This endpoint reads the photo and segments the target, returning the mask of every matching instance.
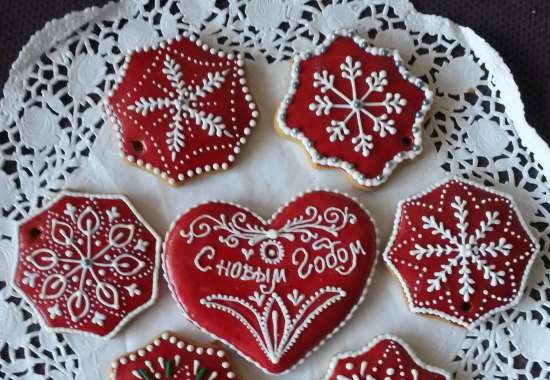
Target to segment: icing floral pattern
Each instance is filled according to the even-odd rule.
[[[113,256],[112,248],[126,248],[133,239],[135,231],[135,225],[122,223],[111,225],[108,234],[108,241],[103,243],[96,235],[100,227],[100,219],[96,211],[90,205],[77,215],[76,207],[68,203],[65,210],[76,229],[70,224],[57,219],[52,220],[50,236],[53,241],[66,249],[63,253],[47,248],[39,248],[30,253],[26,258],[38,271],[48,271],[56,267],[61,268],[60,272],[47,275],[42,283],[39,295],[41,299],[54,300],[59,300],[63,295],[68,296],[66,307],[72,321],[77,322],[86,316],[92,311],[90,297],[95,296],[100,303],[109,308],[117,310],[120,308],[119,291],[114,284],[103,278],[105,274],[105,268],[111,268],[121,276],[130,276],[139,273],[146,263],[130,253]],[[52,318],[62,315],[60,303],[56,303],[48,309]],[[102,324],[105,318],[105,314],[95,311],[92,319],[93,323]],[[114,208],[109,211],[110,219],[115,221],[117,210]],[[77,288],[69,289],[67,285],[70,280],[76,280]],[[29,283],[34,283],[35,277],[30,274],[27,278]],[[140,241],[140,245],[147,242]],[[81,243],[85,248],[81,249]]]
[[[115,82],[110,90],[104,103],[109,120],[117,127],[121,150],[125,159],[176,185],[196,175],[227,169],[233,163],[256,123],[258,112],[246,81],[243,56],[224,52],[211,47],[187,32],[177,33],[166,42],[156,43],[150,48],[137,47],[126,56]]]
[[[296,290],[286,296],[292,304],[292,308],[302,304],[295,314],[291,313],[282,297],[276,292],[271,293],[266,300],[265,295],[257,293],[250,299],[259,306],[257,307],[251,302],[238,297],[225,295],[215,294],[202,299],[201,302],[204,306],[222,311],[234,317],[245,326],[254,337],[262,350],[273,363],[278,363],[281,357],[292,348],[301,334],[316,316],[343,298],[347,294],[343,289],[336,287],[324,287],[307,299]],[[279,335],[281,329],[283,333]]]
[[[232,370],[230,364],[225,358],[226,354],[224,350],[207,347],[196,346],[185,342],[178,337],[167,332],[166,331],[150,343],[134,352],[128,354],[120,358],[112,365],[113,369],[111,380],[125,380],[129,379],[140,380],[225,380],[236,379],[236,375]]]
[[[175,222],[166,240],[165,264],[168,281],[176,298],[197,325],[217,338],[234,347],[268,373],[279,374],[285,372],[303,358],[320,340],[343,324],[347,316],[355,310],[355,303],[361,301],[376,258],[376,230],[367,212],[353,200],[340,193],[323,190],[315,190],[301,195],[281,208],[270,220],[265,220],[249,210],[235,204],[220,202],[209,202],[190,209]],[[198,292],[190,292],[182,279],[197,275]],[[201,282],[212,285],[200,286]]]
[[[494,191],[476,183],[456,178],[452,178],[441,182],[420,193],[403,200],[398,207],[392,235],[384,253],[384,259],[401,283],[412,311],[424,314],[432,314],[469,328],[479,321],[518,302],[524,291],[526,280],[539,248],[513,201],[508,195]]]
[[[497,76],[501,67],[490,48],[478,51],[478,46],[465,39],[455,24],[446,22],[435,31],[426,18],[411,10],[409,1],[341,2],[326,5],[321,2],[280,2],[268,0],[223,2],[170,0],[153,6],[154,1],[150,0],[133,7],[120,6],[77,13],[67,18],[69,22],[56,24],[34,42],[22,57],[48,57],[42,60],[25,60],[14,72],[25,82],[13,81],[5,90],[8,97],[26,90],[30,95],[3,103],[3,127],[10,136],[3,149],[4,158],[17,162],[17,172],[0,179],[0,199],[6,219],[16,220],[39,207],[43,199],[59,191],[74,174],[73,168],[95,160],[88,150],[101,140],[96,137],[103,125],[80,120],[81,111],[76,112],[70,128],[59,128],[57,145],[46,150],[55,149],[55,154],[32,153],[20,155],[23,144],[15,137],[24,127],[13,125],[21,114],[30,111],[40,96],[52,107],[68,96],[65,88],[54,93],[53,83],[59,80],[59,76],[50,77],[51,70],[67,70],[76,55],[97,53],[106,58],[108,69],[103,82],[87,100],[103,97],[103,89],[111,85],[120,60],[115,44],[123,51],[140,46],[149,46],[161,38],[171,38],[187,28],[198,33],[212,44],[228,51],[236,49],[262,64],[267,61],[283,61],[304,50],[314,47],[335,29],[346,27],[358,29],[373,45],[398,48],[415,73],[429,75],[432,87],[442,91],[437,100],[439,115],[446,121],[434,120],[428,125],[429,134],[440,151],[438,158],[446,170],[501,186],[514,193],[527,220],[538,226],[538,235],[547,247],[549,242],[548,211],[544,205],[548,197],[548,187],[540,166],[529,150],[529,144],[521,144],[516,131],[522,113],[509,112],[510,102],[502,101],[503,83],[512,83]],[[509,146],[496,157],[477,147],[470,148],[463,143],[481,128],[468,122],[481,118],[491,118]],[[29,375],[20,375],[6,362],[1,363],[2,371],[16,380],[34,374],[33,368],[44,368],[47,376],[53,366],[27,354],[27,359],[20,359],[29,370]],[[87,346],[50,339],[52,353],[72,346],[81,356],[81,364],[72,376],[63,374],[63,378],[72,379],[80,375],[93,376],[83,368]],[[465,363],[474,372],[468,377],[494,379],[492,361],[479,360],[479,355],[471,355]],[[509,372],[500,376],[514,379],[523,374],[518,360],[511,363]],[[472,352],[496,355],[495,351],[480,343],[472,347]],[[30,310],[25,302],[18,302],[18,314],[7,314],[7,319],[19,319],[23,306],[26,314]],[[107,354],[94,360],[94,367],[102,368],[111,357]],[[102,107],[93,107],[85,115],[100,119]],[[495,136],[485,133],[490,143],[486,148],[495,149]],[[473,90],[476,96],[475,104],[471,105],[463,99],[470,98]],[[487,336],[494,336],[494,324],[486,330]],[[453,85],[453,92],[442,88],[447,82]],[[4,279],[9,277],[10,269],[5,265]],[[81,47],[76,53],[69,48],[77,44]],[[66,33],[77,23],[79,29]],[[529,336],[520,335],[516,338],[528,340]],[[227,20],[222,29],[219,20]],[[123,43],[132,39],[132,47]],[[444,70],[449,81],[443,82]],[[78,363],[77,353],[71,355]],[[80,21],[90,21],[81,27]],[[530,297],[523,298],[530,305]]]

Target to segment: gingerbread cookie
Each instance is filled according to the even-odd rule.
[[[19,256],[14,277],[14,285],[36,310],[44,326],[55,332],[78,332],[108,338],[116,334],[125,323],[154,302],[157,292],[157,279],[160,262],[160,238],[141,217],[125,197],[117,195],[95,195],[65,192],[56,200],[37,214],[19,224],[18,239]]]
[[[283,134],[301,142],[315,164],[342,169],[361,187],[371,187],[381,185],[401,161],[414,158],[421,152],[422,146],[421,130],[423,122],[431,104],[432,94],[425,83],[411,75],[405,68],[397,51],[372,47],[363,39],[354,33],[348,31],[333,34],[313,52],[298,54],[294,59],[290,89],[283,101],[277,117],[277,126]]]
[[[111,120],[118,128],[122,155],[129,161],[160,176],[171,184],[178,184],[193,176],[228,168],[235,159],[256,121],[258,114],[246,81],[243,58],[239,55],[228,54],[209,47],[194,37],[186,34],[153,47],[137,50],[127,57],[118,80],[106,101],[106,108]]]
[[[225,351],[215,347],[202,347],[185,342],[178,337],[168,332],[165,332],[144,347],[126,355],[113,362],[110,380],[236,380],[236,376],[227,360]]]
[[[404,341],[397,337],[389,335],[383,335],[377,337],[361,350],[354,352],[349,352],[337,355],[331,361],[328,372],[323,380],[357,380],[361,379],[368,380],[450,380],[451,376],[441,369],[424,364]]]
[[[166,277],[175,298],[192,322],[216,338],[221,340],[268,373],[282,374],[300,362],[344,324],[361,301],[374,271],[377,251],[377,232],[373,221],[367,212],[357,202],[342,194],[330,191],[316,190],[298,197],[286,205],[267,221],[242,206],[221,202],[209,202],[191,209],[175,221],[166,237],[164,263]]]
[[[468,328],[491,315],[516,304],[521,297],[530,268],[536,257],[538,246],[511,197],[470,181],[455,178],[445,181],[400,202],[395,219],[393,232],[384,254],[384,260],[399,279],[405,292],[410,308],[413,312],[431,314]]]

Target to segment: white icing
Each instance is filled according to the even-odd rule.
[[[314,272],[318,274],[322,274],[329,269],[334,270],[341,275],[350,275],[356,267],[357,263],[357,255],[366,255],[362,242],[358,240],[349,244],[349,247],[339,246],[340,242],[336,242],[323,238],[316,241],[312,246],[313,249],[316,253],[312,260],[308,251],[303,248],[297,248],[292,255],[292,263],[297,266],[297,270],[298,276],[302,279],[306,279]],[[327,250],[325,255],[318,253],[324,249]]]
[[[287,299],[291,302],[293,306],[297,306],[298,305],[304,300],[305,296],[304,294],[300,293],[297,289],[293,289],[293,291],[292,292],[287,294]]]
[[[244,240],[251,246],[268,239],[272,240],[275,238],[293,241],[298,237],[305,243],[310,242],[319,237],[319,232],[325,232],[336,238],[340,231],[348,225],[356,223],[357,219],[355,215],[350,213],[346,207],[342,210],[334,207],[329,207],[321,214],[316,207],[308,206],[305,210],[303,215],[298,216],[287,222],[277,231],[259,226],[250,226],[247,222],[247,215],[242,212],[237,212],[228,220],[224,214],[220,215],[219,219],[207,214],[198,216],[190,223],[188,233],[183,230],[179,233],[190,245],[195,239],[206,237],[214,231],[221,231],[228,232],[227,236],[220,236],[220,241],[228,246],[233,248],[238,246],[240,240]]]
[[[398,337],[386,334],[377,336],[366,346],[359,350],[341,353],[336,355],[331,359],[327,373],[322,380],[329,380],[333,375],[338,364],[344,360],[344,368],[348,371],[354,370],[354,360],[368,352],[380,342],[386,340],[391,341],[381,354],[377,361],[372,363],[362,360],[359,367],[359,371],[351,373],[348,376],[341,374],[336,375],[336,380],[419,380],[419,372],[414,368],[408,369],[402,364],[403,358],[397,356],[398,368],[393,366],[386,369],[385,373],[378,373],[379,367],[384,364],[384,360],[390,355],[398,355],[398,346],[404,349],[417,366],[425,370],[441,376],[446,380],[451,380],[451,376],[445,370],[428,365],[421,361],[408,345],[408,344]],[[377,375],[372,375],[366,372],[368,368],[372,368],[371,372]],[[431,380],[428,376],[425,380]]]
[[[272,363],[276,364],[293,346],[299,337],[312,321],[325,310],[345,297],[346,293],[343,289],[336,287],[326,287],[319,290],[302,303],[300,308],[296,314],[291,313],[287,307],[282,297],[276,292],[271,293],[265,302],[258,303],[259,309],[244,299],[230,295],[214,294],[201,299],[201,305],[222,311],[236,318],[253,335],[259,346]],[[279,324],[283,324],[283,332],[281,336],[278,335]],[[250,318],[250,314],[255,318]]]
[[[360,241],[351,242],[348,247],[342,246],[341,242],[320,236],[320,231],[334,237],[349,224],[357,223],[357,217],[346,208],[342,210],[330,206],[321,213],[316,207],[308,206],[302,215],[294,217],[278,230],[253,225],[245,212],[237,212],[228,220],[224,213],[218,217],[205,214],[197,217],[189,224],[189,231],[181,230],[180,234],[188,243],[192,243],[197,239],[205,238],[216,231],[227,232],[227,236],[218,236],[219,241],[231,248],[237,248],[240,241],[253,246],[259,243],[260,258],[268,265],[275,265],[281,262],[284,256],[284,247],[278,239],[293,241],[298,238],[305,243],[312,242],[312,249],[317,252],[311,264],[309,260],[309,252],[303,248],[297,248],[292,255],[292,263],[297,266],[297,274],[302,279],[308,278],[313,272],[320,274],[329,269],[334,270],[341,275],[350,275],[357,265],[357,255],[367,255]],[[194,260],[195,267],[202,272],[216,270],[217,276],[244,281],[252,281],[258,283],[260,292],[247,297],[259,306],[263,304],[266,294],[270,296],[267,302],[273,298],[283,307],[281,296],[276,291],[277,285],[287,281],[286,268],[270,268],[254,267],[242,262],[216,258],[216,249],[211,246],[204,246],[196,254]],[[274,364],[287,351],[282,348],[276,349],[265,341],[269,337],[264,335],[262,343],[259,339],[258,331],[254,332],[244,316],[228,305],[221,305],[211,302],[218,295],[210,295],[200,300],[202,304],[227,312],[234,316],[250,330],[259,342],[262,349]],[[285,296],[295,307],[306,297],[295,289]],[[234,296],[224,295],[222,299],[234,301],[246,307],[251,306],[247,301]],[[298,252],[303,255],[302,261],[298,257]],[[281,342],[282,347],[286,345],[284,338]]]
[[[388,83],[387,75],[384,70],[376,72],[364,73],[369,75],[364,78],[361,63],[348,55],[340,66],[342,78],[349,79],[351,92],[338,88],[334,85],[335,75],[325,70],[313,74],[313,86],[319,89],[322,95],[315,95],[315,101],[308,106],[318,116],[331,114],[332,109],[345,109],[348,113],[343,120],[332,120],[330,124],[326,129],[330,136],[330,141],[345,141],[352,133],[350,126],[355,124],[357,129],[351,138],[355,151],[360,153],[365,157],[369,156],[370,152],[375,149],[372,136],[367,130],[371,129],[382,138],[396,133],[395,123],[393,119],[389,118],[389,114],[395,113],[399,114],[408,101],[398,93],[387,93],[383,101],[369,101],[370,96],[377,92],[383,92]],[[365,81],[369,88],[362,94],[358,93],[357,83]],[[370,111],[374,108],[384,108],[386,113],[376,116]],[[365,123],[365,119],[370,120],[370,124]]]
[[[132,297],[140,295],[142,293],[137,284],[133,283],[129,285],[124,287],[126,290],[129,296]]]
[[[214,248],[210,246],[205,246],[195,255],[194,262],[196,268],[202,272],[208,272],[212,270],[216,270],[217,276],[245,281],[250,281],[258,283],[260,291],[267,294],[272,292],[277,284],[286,282],[286,270],[283,268],[269,268],[255,267],[239,261],[232,261],[221,259],[214,261],[216,258],[216,252]]]
[[[286,207],[308,193],[302,193],[281,207],[269,220],[265,220],[251,211],[239,205],[211,200],[205,204],[220,203],[243,209],[246,213],[240,211],[235,213],[236,218],[228,220],[226,216],[214,217],[210,215],[200,215],[190,222],[187,230],[179,230],[179,235],[189,243],[209,235],[215,231],[227,232],[217,240],[228,247],[238,249],[240,244],[252,245],[250,249],[240,249],[246,261],[255,254],[253,250],[263,242],[275,239],[281,242],[299,240],[313,245],[317,242],[322,249],[325,237],[319,237],[321,233],[337,239],[340,231],[348,224],[357,224],[357,217],[345,207],[341,209],[330,207],[323,212],[312,206],[307,207],[302,214],[286,222],[284,226],[278,229],[260,227],[272,224],[274,220]],[[269,288],[267,283],[260,283],[257,291],[253,291],[245,299],[227,294],[214,294],[202,299],[201,303],[226,312],[240,321],[242,316],[239,311],[235,312],[232,307],[240,308],[246,312],[254,308],[264,309],[267,302],[276,295],[287,310],[303,309],[307,295],[296,289],[282,293],[277,290],[277,277],[286,282],[286,268],[272,268],[280,269],[277,273],[269,268],[256,268],[237,261],[216,260],[216,251],[209,248],[202,254],[198,264],[200,268],[210,267],[208,271],[218,271],[217,275],[230,276],[235,265],[248,274],[245,278],[264,281],[270,279]],[[324,337],[318,347],[344,325],[362,301],[372,278],[376,261],[376,255],[373,266],[362,293],[358,301],[337,327]],[[199,328],[237,350],[243,356],[252,361],[260,368],[267,370],[224,339],[206,330],[196,321],[192,320]],[[342,193],[356,203],[361,210],[367,215],[375,230],[376,246],[378,246],[378,232],[370,214],[357,200]],[[335,303],[348,295],[343,289],[327,285],[326,290],[331,289],[339,294],[331,303]],[[178,300],[169,271],[164,260],[166,277],[172,294]],[[280,350],[268,350],[267,358],[274,363],[272,359],[279,360],[282,355]],[[350,249],[352,255],[365,254],[357,244],[351,242]],[[173,235],[179,217],[170,226],[166,239]],[[218,296],[221,306],[207,299],[213,296]],[[314,189],[310,192],[321,191],[337,194],[341,194],[334,190]],[[256,335],[256,339],[261,349],[263,343],[261,335]],[[185,304],[179,303],[185,313],[189,315]],[[247,220],[247,213],[254,217],[254,222]],[[202,205],[198,205],[181,215],[185,215]],[[312,352],[310,351],[301,358],[299,363]],[[225,300],[234,304],[230,305],[222,303]],[[247,321],[241,321],[246,326]],[[325,310],[319,309],[320,314]],[[288,369],[281,373],[287,373]],[[285,298],[289,303],[285,303]]]
[[[161,98],[142,97],[133,104],[128,105],[128,109],[145,116],[158,110],[168,108],[174,112],[169,112],[171,120],[165,141],[171,154],[172,161],[175,161],[177,156],[185,146],[185,128],[184,124],[188,125],[187,119],[193,120],[211,136],[221,137],[222,135],[231,136],[220,116],[205,112],[199,109],[201,103],[200,99],[205,98],[211,93],[220,88],[226,79],[227,70],[222,71],[208,72],[206,77],[200,86],[185,83],[181,67],[170,55],[166,54],[163,64],[162,72],[170,82],[171,88],[161,88],[167,95]]]
[[[240,69],[208,72],[207,77],[202,82],[202,86],[197,86],[192,79],[188,86],[184,81],[180,66],[169,54],[163,57],[163,73],[171,83],[171,88],[160,87],[168,95],[163,98],[143,97],[126,107],[109,104],[108,99],[104,103],[106,112],[111,123],[117,125],[121,156],[167,181],[173,185],[193,176],[219,170],[227,170],[229,165],[240,151],[240,145],[246,144],[246,138],[250,133],[250,128],[255,127],[258,114],[245,78],[243,57],[239,54],[228,54],[209,47],[194,36],[184,31],[183,35],[142,48],[138,47],[128,53],[116,77],[116,82],[107,95],[111,97],[123,81],[133,54],[159,48],[183,55],[183,53],[174,50],[168,45],[183,38],[187,38],[206,51],[221,58],[226,57],[229,61],[223,64],[228,67],[233,63]],[[233,154],[228,155],[225,162],[218,162],[180,172],[173,172],[161,156],[162,168],[156,167],[140,158],[122,152],[123,144],[120,120],[113,111],[113,106],[123,113],[135,111],[146,114],[161,108],[169,108],[171,120],[165,141],[171,153],[171,160],[183,164],[192,157],[228,147],[232,148]],[[232,96],[243,96],[251,111],[251,116],[243,130],[242,135],[229,132],[230,127],[237,131],[237,126],[226,125],[220,116],[202,110],[202,105],[208,94],[219,88],[226,78],[230,78]],[[229,143],[216,144],[198,148],[186,153],[181,150],[186,146],[184,132],[193,121],[211,136],[224,137],[231,137],[237,141]],[[235,121],[236,108],[232,106],[236,101],[230,98],[231,123]],[[193,63],[203,66],[214,66],[211,62],[193,59]],[[150,126],[137,125],[151,140],[148,130]],[[162,154],[155,139],[151,141],[158,154]],[[153,69],[149,68],[144,75],[149,75]],[[154,128],[157,124],[158,120],[152,123]],[[235,88],[239,88],[237,94]]]
[[[93,323],[103,327],[106,316],[102,313],[96,311],[93,316],[91,321]]]
[[[124,356],[113,362],[110,380],[118,379],[117,374],[119,367],[127,365],[131,362],[135,362],[142,359],[149,353],[153,353],[157,347],[167,343],[172,345],[163,350],[169,353],[162,356],[153,354],[153,358],[143,360],[143,366],[131,371],[133,378],[141,380],[152,379],[166,380],[174,378],[190,380],[194,380],[198,378],[199,373],[203,370],[202,379],[207,380],[214,380],[220,377],[231,379],[235,377],[234,371],[231,371],[229,362],[225,361],[221,361],[225,354],[224,350],[216,350],[211,347],[205,348],[198,346],[194,346],[186,343],[168,332],[164,332],[150,343],[146,346]],[[202,362],[202,356],[206,355],[211,356],[215,354],[221,362],[222,374]],[[198,358],[193,359],[191,363],[187,361],[182,362],[182,352],[186,361],[188,357],[187,352],[191,353]]]
[[[548,212],[543,207],[548,198],[544,180],[539,171],[535,178],[528,175],[539,165],[532,158],[532,153],[547,174],[550,150],[525,122],[520,94],[507,66],[493,49],[473,32],[437,16],[418,14],[408,1],[397,1],[297,2],[265,0],[239,1],[240,7],[229,6],[227,1],[216,7],[213,0],[188,1],[168,0],[149,7],[153,2],[122,1],[103,8],[91,8],[48,23],[21,52],[8,81],[1,116],[10,134],[16,135],[24,127],[18,117],[41,99],[45,111],[52,107],[56,113],[73,107],[56,106],[67,94],[63,91],[54,92],[57,75],[47,81],[44,75],[58,68],[65,71],[71,64],[74,46],[78,43],[84,53],[98,52],[109,62],[118,62],[117,33],[119,46],[124,52],[122,33],[152,44],[167,33],[158,25],[158,16],[170,16],[177,20],[178,31],[189,29],[200,34],[202,39],[229,52],[236,49],[254,59],[250,80],[268,88],[278,80],[263,81],[262,75],[267,71],[272,79],[288,72],[288,62],[277,62],[324,41],[332,30],[342,27],[355,28],[377,46],[397,48],[416,75],[439,71],[457,59],[449,52],[464,48],[464,55],[482,69],[483,78],[468,74],[461,86],[455,77],[456,86],[478,96],[477,103],[459,111],[455,106],[464,102],[464,94],[456,94],[456,101],[445,95],[437,96],[438,110],[447,120],[429,123],[425,137],[437,132],[433,140],[441,150],[437,160],[425,157],[401,172],[388,189],[405,191],[431,179],[419,175],[419,181],[406,181],[403,189],[398,181],[424,164],[430,160],[429,172],[437,173],[439,163],[457,174],[473,177],[480,175],[483,179],[513,194],[527,221],[537,225],[538,231],[533,231],[548,247]],[[105,157],[103,148],[112,146],[110,125],[92,128],[102,115],[101,107],[89,107],[87,112],[75,112],[75,118],[84,117],[83,123],[75,122],[70,128],[56,129],[60,144],[54,147],[56,154],[47,157],[44,150],[18,155],[24,145],[13,139],[5,150],[6,159],[17,161],[18,173],[0,174],[0,200],[10,221],[33,212],[42,196],[47,197],[62,187],[89,188],[90,173],[86,167],[97,168],[93,181],[112,191],[115,179],[120,190],[131,194],[147,211],[150,198],[165,199],[173,193],[170,188],[158,194],[142,189],[136,194],[134,176],[128,175],[128,183],[122,183],[121,173],[131,174],[136,171]],[[30,344],[11,345],[12,349],[25,346],[25,355],[2,365],[2,371],[15,378],[31,377],[32,368],[45,368],[44,376],[100,378],[105,377],[106,361],[113,359],[109,349],[89,360],[89,342],[98,342],[91,337],[71,340],[75,335],[58,336],[59,340],[47,329],[21,334],[21,340],[39,339],[43,348],[54,352],[70,345],[76,353],[64,352],[64,362],[49,360]],[[307,165],[296,171],[297,180],[285,186],[284,192],[275,186],[270,194],[263,188],[275,178],[284,179],[283,171],[263,172],[261,163],[281,157],[278,167],[282,170],[295,159],[296,147],[284,143],[270,144],[271,131],[263,125],[256,139],[255,149],[244,150],[248,163],[237,168],[236,176],[256,172],[258,181],[247,187],[247,200],[267,210],[289,194],[312,186],[308,174],[314,174]],[[472,341],[471,355],[461,364],[470,371],[465,377],[494,379],[493,370],[502,377],[533,376],[528,374],[529,366],[540,364],[544,375],[550,369],[543,362],[515,365],[503,359],[519,355],[521,351],[505,352],[499,362],[499,351],[481,344],[486,337],[500,337],[495,332],[498,315],[490,320],[493,327],[482,330]],[[482,151],[472,151],[462,143],[477,125],[468,123],[475,117],[495,121],[510,140],[507,150],[494,161]],[[417,344],[428,353],[436,340],[447,340],[447,354],[436,355],[441,364],[452,359],[454,347],[463,336],[450,333],[445,324],[435,323],[442,331],[432,331],[432,338]],[[211,179],[195,184],[200,188],[178,205],[185,208],[207,196],[244,200],[234,185],[233,192],[210,188]],[[319,367],[328,350],[323,350],[290,373],[290,378],[319,378]],[[15,312],[2,314],[5,322],[26,326],[21,320],[22,312],[33,314],[26,302],[21,302]],[[535,264],[528,282],[535,284],[543,275],[542,265]],[[428,320],[418,319],[402,308],[394,317],[430,324]],[[342,183],[336,177],[322,172],[324,186],[336,186]],[[101,96],[103,88],[109,88],[111,69],[92,97]],[[274,98],[259,99],[264,111],[275,109]],[[112,342],[107,346],[122,353],[127,340],[121,337],[120,343]],[[343,341],[357,332],[353,325],[335,339]],[[261,20],[254,19],[249,15],[252,7],[265,11]],[[168,225],[171,221],[158,216],[153,209],[153,218],[161,225]],[[154,313],[148,313],[140,319],[140,324],[155,320]],[[283,150],[261,151],[264,142],[269,147],[282,145]],[[533,300],[526,293],[520,304],[531,307]],[[291,21],[289,31],[270,26]],[[430,78],[430,85],[440,93],[439,82]],[[137,22],[141,24],[128,34],[126,26]],[[13,372],[17,368],[30,369],[24,376]],[[520,330],[505,346],[514,346]],[[393,203],[395,191],[388,191],[388,202]],[[371,319],[368,323],[374,330],[381,325]],[[8,266],[2,265],[6,279],[10,277]],[[265,57],[276,60],[275,64],[265,64]],[[376,194],[368,194],[364,200],[372,201]],[[154,181],[148,181],[152,189],[159,190]],[[259,150],[264,160],[253,159]],[[274,87],[264,92],[268,95],[281,86]],[[75,165],[82,166],[80,170],[67,171]],[[387,311],[383,308],[374,312],[375,316]],[[479,354],[491,360],[479,362]],[[134,329],[124,329],[129,338]],[[34,314],[30,320],[36,323],[39,316]],[[384,217],[388,212],[382,207],[380,215]],[[14,292],[4,288],[5,297]],[[15,258],[15,250],[5,251]],[[90,152],[90,156],[82,156],[81,151]],[[69,141],[68,134],[79,137]],[[76,178],[83,173],[83,182]],[[270,377],[259,373],[258,378]]]
[[[131,224],[117,224],[111,225],[108,234],[108,243],[103,246],[101,240],[95,240],[94,236],[101,227],[100,217],[91,206],[87,206],[76,218],[76,210],[70,208],[68,213],[76,223],[77,230],[84,236],[83,244],[74,240],[75,232],[70,224],[53,218],[50,234],[50,238],[56,243],[65,246],[69,250],[62,253],[46,248],[39,248],[29,254],[28,260],[36,269],[47,271],[57,266],[61,267],[63,272],[48,274],[41,286],[40,298],[51,300],[59,299],[66,291],[69,280],[76,276],[78,286],[73,290],[69,290],[67,294],[67,309],[72,320],[76,322],[85,317],[90,311],[90,299],[84,287],[90,279],[95,285],[95,294],[97,299],[102,305],[114,309],[119,309],[119,291],[115,285],[101,279],[101,273],[106,273],[99,268],[112,268],[121,275],[128,276],[136,274],[145,266],[144,262],[130,253],[116,254],[114,260],[108,260],[106,256],[114,248],[125,248],[133,239],[136,227]],[[115,215],[111,212],[110,219]],[[67,252],[71,252],[70,258]]]
[[[322,44],[311,51],[297,54],[294,58],[291,74],[291,81],[288,92],[282,102],[277,115],[277,124],[283,133],[301,142],[306,149],[314,163],[323,166],[341,168],[359,185],[367,187],[377,186],[385,182],[390,174],[400,162],[416,157],[422,150],[422,141],[421,128],[432,102],[432,93],[425,83],[411,75],[404,66],[399,54],[396,50],[371,47],[365,40],[350,30],[344,30],[331,33]],[[373,55],[392,57],[402,77],[423,91],[425,100],[416,115],[412,126],[413,140],[411,149],[400,153],[389,159],[385,164],[381,174],[369,178],[355,168],[354,164],[337,157],[325,157],[316,148],[314,142],[299,129],[290,128],[286,123],[287,108],[292,102],[299,84],[300,66],[303,61],[315,56],[321,56],[334,40],[340,36],[349,37],[366,52]],[[382,72],[377,72],[367,78],[372,91],[365,94],[359,94],[353,88],[350,96],[345,94],[333,85],[334,74],[321,71],[314,74],[314,82],[320,89],[322,94],[328,92],[336,96],[338,101],[331,100],[327,95],[314,97],[315,102],[310,104],[312,112],[330,114],[331,109],[340,108],[350,110],[345,120],[334,120],[327,128],[330,141],[344,141],[351,133],[348,123],[355,116],[358,128],[357,132],[352,138],[352,142],[355,146],[355,150],[366,156],[375,148],[372,143],[372,135],[367,134],[364,129],[363,115],[373,123],[372,130],[379,134],[382,138],[394,132],[394,127],[388,114],[400,111],[405,104],[405,100],[398,94],[391,94],[380,104],[376,102],[371,103],[365,102],[372,92],[386,85],[386,81]],[[355,79],[361,75],[361,68],[347,56],[342,66],[342,75],[349,80],[353,87],[356,83]],[[369,112],[370,108],[384,106],[386,111],[386,117],[376,117]]]
[[[116,278],[106,281],[107,271],[111,270],[119,276],[127,277],[144,276],[152,272],[152,298],[128,314],[107,334],[101,337],[107,339],[115,335],[127,320],[150,305],[156,296],[156,276],[160,247],[158,236],[140,216],[124,196],[98,195],[64,192],[58,198],[52,201],[52,205],[67,196],[76,196],[86,198],[88,204],[79,208],[68,202],[60,218],[50,213],[51,228],[46,235],[45,247],[39,247],[25,256],[29,266],[39,271],[32,274],[35,284],[41,272],[45,272],[45,277],[40,287],[39,298],[57,302],[47,310],[52,319],[62,316],[69,317],[68,327],[50,327],[47,321],[43,323],[46,328],[56,331],[78,332],[83,334],[96,335],[79,329],[82,323],[90,322],[102,326],[109,317],[109,312],[120,317],[122,294]],[[145,228],[153,236],[156,245],[154,261],[154,267],[145,267],[145,262],[131,248],[136,242],[139,227],[140,233]],[[138,220],[134,223],[112,223],[121,217],[115,206],[102,214],[96,211],[96,199],[111,199],[125,202]],[[141,292],[135,284],[125,288],[130,296],[138,296]],[[63,246],[60,250],[55,249],[55,244]],[[100,232],[107,235],[106,240],[100,236]],[[46,209],[37,212],[50,212]]]
[[[537,257],[537,253],[540,248],[530,231],[514,201],[510,196],[506,194],[481,185],[475,182],[455,177],[454,178],[446,179],[417,194],[411,196],[400,201],[397,207],[392,233],[383,255],[384,260],[391,270],[397,277],[406,296],[409,307],[411,311],[423,314],[431,314],[468,328],[472,328],[493,315],[514,306],[518,303],[525,288],[527,279],[532,265]],[[456,309],[452,315],[432,307],[428,304],[416,304],[413,299],[412,290],[407,285],[400,273],[392,262],[392,251],[396,242],[397,235],[402,214],[402,209],[405,203],[417,201],[415,200],[426,195],[437,188],[451,182],[456,182],[465,187],[470,186],[480,189],[494,195],[495,199],[499,199],[507,203],[511,213],[515,214],[519,221],[529,243],[531,255],[526,263],[525,270],[520,281],[516,282],[516,287],[514,296],[507,300],[508,302],[499,307],[489,310],[480,309],[481,313],[477,313],[470,316],[461,315]],[[497,242],[493,242],[494,246],[487,245],[484,249],[487,253],[494,250],[497,246],[506,253],[506,242]],[[443,247],[424,247],[422,249],[431,251],[435,254],[441,250],[442,254],[447,250]],[[483,229],[487,228],[487,221],[483,221],[483,227],[477,226]],[[447,299],[451,294],[448,290],[444,295]],[[484,295],[488,296],[488,289],[483,290]],[[486,297],[481,302],[486,302]]]

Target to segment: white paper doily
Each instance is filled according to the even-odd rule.
[[[23,49],[14,64],[0,104],[0,209],[0,320],[0,379],[106,379],[112,359],[141,345],[163,330],[171,329],[202,343],[209,339],[185,320],[162,282],[159,301],[108,342],[87,337],[46,333],[8,282],[16,252],[12,242],[14,222],[39,208],[50,195],[64,188],[126,194],[161,235],[178,213],[198,202],[216,198],[241,203],[267,216],[296,194],[313,187],[333,187],[358,197],[371,211],[380,226],[382,246],[386,243],[398,199],[420,190],[450,172],[512,193],[540,242],[543,251],[532,272],[527,293],[517,308],[495,316],[470,332],[408,312],[399,285],[380,264],[366,299],[348,325],[298,368],[281,379],[320,379],[326,371],[330,357],[339,352],[357,349],[382,332],[396,334],[408,341],[424,361],[455,373],[459,379],[550,379],[550,251],[550,199],[547,179],[550,154],[547,146],[526,123],[517,85],[499,55],[470,29],[460,27],[441,17],[418,14],[407,0],[374,1],[358,0],[327,2],[304,0],[288,1],[270,0],[124,0],[118,3],[77,12],[47,24]],[[119,158],[115,131],[104,123],[101,100],[122,61],[123,51],[176,35],[186,30],[195,33],[212,46],[246,53],[252,92],[261,112],[259,124],[232,170],[193,181],[178,189],[169,188],[144,171],[128,166]],[[397,171],[384,187],[368,193],[355,190],[339,172],[313,170],[300,147],[277,137],[272,127],[274,113],[289,83],[289,56],[321,43],[329,31],[343,28],[355,29],[375,45],[399,49],[412,72],[426,80],[435,92],[433,112],[425,131],[424,155]],[[242,378],[269,378],[235,355],[234,362]]]

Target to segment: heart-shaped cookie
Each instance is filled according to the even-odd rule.
[[[229,203],[209,202],[193,208],[178,218],[168,233],[165,244],[165,272],[173,294],[188,316],[199,327],[227,344],[268,373],[281,374],[296,365],[343,325],[361,301],[374,270],[377,253],[377,232],[372,218],[357,202],[342,194],[330,191],[316,190],[298,197],[286,205],[267,221],[243,207]]]

